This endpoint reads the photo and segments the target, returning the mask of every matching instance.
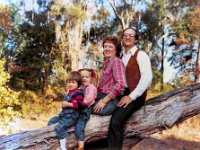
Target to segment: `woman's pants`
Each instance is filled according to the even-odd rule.
[[[106,104],[102,111],[98,112],[94,112],[92,108],[92,113],[95,114],[103,116],[108,116],[112,114],[117,107],[118,100],[122,97],[117,96],[119,97],[117,97],[114,99],[113,99]],[[106,97],[107,94],[105,94],[101,92],[99,92],[95,101],[95,104],[93,105],[93,109],[98,102],[100,101],[98,100],[104,99],[102,98]]]

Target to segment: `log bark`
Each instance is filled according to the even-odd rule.
[[[126,124],[125,129],[125,137],[133,136],[142,137],[142,138],[147,137],[152,134],[172,127],[182,122],[187,119],[200,113],[200,84],[193,85],[177,89],[174,90],[154,98],[147,100],[145,110],[144,107],[139,110],[134,114],[131,117]],[[54,130],[54,126],[49,126],[35,130],[19,133],[0,138],[0,149],[8,150],[17,149],[36,149],[45,150],[50,149],[52,150],[58,148],[58,141],[55,134]],[[107,136],[108,128],[110,116],[102,116],[92,115],[91,118],[87,124],[85,133],[86,135],[86,143],[108,137]],[[69,137],[67,138],[68,144],[68,148],[74,148],[76,145],[76,141],[73,132],[73,128],[69,130]]]

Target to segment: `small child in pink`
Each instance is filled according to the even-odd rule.
[[[78,141],[78,146],[77,150],[84,150],[84,143],[85,135],[84,133],[86,124],[90,117],[91,111],[92,111],[92,107],[91,106],[95,103],[95,99],[97,96],[97,89],[92,83],[92,82],[96,75],[93,69],[81,69],[78,71],[81,75],[82,79],[82,85],[80,88],[84,90],[84,97],[83,102],[88,106],[84,108],[80,112],[78,120],[75,126],[75,135]]]

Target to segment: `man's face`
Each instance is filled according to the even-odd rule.
[[[135,41],[135,37],[136,33],[133,29],[128,29],[124,31],[122,39],[123,46],[126,48],[130,48],[136,45],[137,41],[136,39]]]

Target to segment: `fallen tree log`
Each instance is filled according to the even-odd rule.
[[[200,84],[193,85],[177,89],[174,90],[154,98],[147,100],[146,108],[142,108],[138,111],[130,118],[125,127],[125,136],[128,137],[130,136],[147,137],[152,134],[172,127],[182,122],[187,119],[200,113]],[[58,146],[58,141],[55,134],[54,130],[54,126],[49,126],[35,130],[19,133],[7,136],[0,139],[0,149],[6,150],[19,149],[41,149],[39,150],[56,149]],[[86,135],[86,143],[108,137],[107,136],[108,126],[109,124],[110,116],[102,116],[92,115],[91,118],[87,124],[85,133]],[[73,132],[73,128],[69,130],[68,144],[68,148],[74,148],[76,145],[76,141]]]

